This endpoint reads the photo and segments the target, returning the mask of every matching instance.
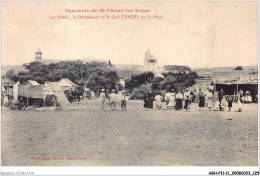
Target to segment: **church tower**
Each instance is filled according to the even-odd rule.
[[[38,48],[36,52],[35,51],[36,57],[36,61],[38,61],[42,59],[42,53],[40,49]]]

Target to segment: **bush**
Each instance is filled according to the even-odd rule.
[[[238,66],[234,69],[237,70],[243,70],[242,66]]]

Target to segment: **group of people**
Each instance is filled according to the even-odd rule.
[[[116,104],[117,96],[119,96],[115,93],[115,89],[112,89],[112,91],[109,95],[109,92],[105,92],[105,89],[102,89],[100,94],[101,108],[102,110],[109,111],[115,111],[116,109]],[[122,94],[120,98],[121,100],[121,109],[122,111],[126,111],[126,104],[127,98],[126,93],[123,89]]]
[[[165,101],[166,109],[174,109],[179,111],[182,110],[189,111],[191,103],[197,103],[200,111],[206,110],[223,111],[227,111],[225,110],[231,111],[234,101],[236,104],[236,106],[241,113],[242,109],[241,104],[244,95],[240,92],[243,92],[240,90],[237,95],[226,95],[222,89],[215,94],[213,89],[210,86],[204,93],[200,88],[197,94],[195,90],[189,90],[188,88],[183,92],[172,89],[164,94],[164,98],[161,94],[154,94],[151,90],[144,94],[144,109],[154,109],[154,99],[155,101],[156,109],[162,109],[162,102]],[[111,93],[105,91],[105,89],[102,89],[100,94],[101,110],[112,111],[116,110],[117,99],[118,101],[120,98],[121,104],[121,110],[126,112],[127,97],[125,89],[122,92],[122,94],[116,94],[115,89],[112,89]],[[249,90],[246,94],[248,97],[249,93]]]
[[[252,103],[252,98],[251,94],[249,90],[246,91],[244,95],[244,93],[241,88],[239,91],[240,97],[240,101],[244,103]]]
[[[202,92],[200,88],[197,94],[194,93],[197,91],[189,91],[189,89],[185,89],[183,93],[180,91],[175,92],[174,88],[170,91],[165,93],[164,99],[166,105],[166,109],[171,109],[180,110],[185,109],[183,110],[188,111],[190,108],[191,103],[198,103],[199,110],[201,111],[205,110],[224,111],[228,109],[230,112],[233,105],[233,101],[234,103],[235,101],[238,108],[238,111],[242,111],[240,99],[241,95],[240,94],[236,95],[226,95],[222,88],[218,93],[216,98],[215,96],[214,98],[214,90],[210,87],[205,91],[207,92]],[[157,101],[156,102],[156,106],[157,110],[162,108],[162,103],[163,97],[159,94],[158,94],[153,97],[152,91],[149,91],[144,97],[144,108],[148,108],[153,109],[153,100]]]
[[[213,96],[213,94],[209,89],[207,94],[204,94],[200,89],[199,94],[196,95],[193,91],[189,91],[189,89],[184,89],[186,90],[182,93],[181,91],[174,92],[176,91],[173,89],[170,91],[165,93],[164,99],[166,104],[166,108],[169,109],[181,110],[184,109],[187,111],[190,109],[190,105],[191,103],[195,103],[196,97],[197,95],[198,99],[199,107],[201,108],[205,107],[205,102],[206,98],[210,100]],[[159,94],[158,94],[154,97],[153,97],[151,89],[148,94],[144,96],[144,107],[152,109],[153,107],[153,101],[155,98],[156,102],[156,107],[157,109],[161,109],[162,107],[162,103],[163,97]]]

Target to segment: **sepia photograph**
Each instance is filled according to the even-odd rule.
[[[32,2],[14,1],[3,1],[1,7],[1,162],[1,166],[174,166],[258,166],[258,1],[185,1],[109,2],[77,2],[59,1],[55,2],[41,1]],[[260,174],[252,171],[251,176]]]

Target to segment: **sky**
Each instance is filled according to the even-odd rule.
[[[258,33],[257,29],[258,21],[257,2],[2,2],[2,65],[19,65],[33,61],[35,58],[35,52],[39,46],[43,54],[43,59],[70,60],[88,58],[95,58],[98,60],[109,60],[114,64],[135,64],[142,65],[144,62],[145,53],[149,48],[151,53],[158,61],[158,65],[187,65],[193,68],[232,66],[240,65],[245,66],[258,65]],[[121,10],[128,9],[132,10],[141,9],[151,12],[99,12],[101,8],[106,10],[108,9]],[[86,9],[88,10],[97,9],[98,12],[73,12],[67,13],[64,9]],[[79,19],[81,16],[104,16],[106,19]],[[138,15],[138,19],[122,19],[122,15]],[[71,19],[57,19],[58,15],[69,15]],[[110,19],[117,16],[118,15],[120,19]],[[50,16],[55,16],[56,19],[50,19]],[[161,19],[155,18],[155,15],[159,17],[164,17]],[[146,19],[139,19],[144,15]],[[149,14],[152,19],[147,19]],[[73,15],[77,18],[73,19]],[[106,16],[110,17],[108,20]]]

